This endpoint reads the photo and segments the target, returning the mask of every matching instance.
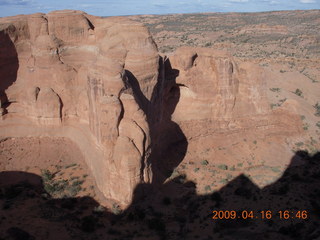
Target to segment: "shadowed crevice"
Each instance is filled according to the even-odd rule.
[[[6,109],[10,104],[8,100],[8,98],[5,91],[6,90],[16,81],[17,77],[17,73],[19,66],[19,62],[17,53],[16,48],[9,35],[11,31],[9,25],[8,29],[0,31],[0,73],[1,77],[0,84],[0,97],[2,106],[4,109],[6,114]]]
[[[178,70],[172,68],[169,59],[166,59],[164,63],[160,57],[160,65],[158,81],[153,91],[150,101],[146,98],[141,89],[139,82],[132,72],[125,70],[127,81],[125,83],[126,87],[132,89],[132,93],[136,101],[147,117],[147,121],[149,126],[151,142],[151,153],[146,162],[152,166],[153,177],[152,182],[155,187],[162,184],[184,158],[187,150],[187,140],[178,124],[172,121],[171,117],[180,98],[180,90],[178,85],[175,80],[179,74]]]

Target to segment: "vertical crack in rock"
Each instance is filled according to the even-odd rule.
[[[93,29],[94,31],[95,27],[92,22],[87,18],[89,17],[84,16],[85,20],[86,19],[89,26],[92,31]]]
[[[146,160],[147,162],[146,155],[146,143],[147,137],[145,132],[139,125],[136,121],[132,121],[138,126],[136,127],[139,127],[144,136],[143,141],[143,147],[142,152],[139,151],[141,155],[141,163],[140,174],[140,178],[141,182],[144,182],[144,173],[146,166]]]
[[[119,97],[118,98],[121,108],[121,109],[118,119],[116,127],[117,129],[118,135],[119,137],[119,129],[120,123],[124,116],[124,106],[120,98],[121,94],[122,93],[119,93]]]
[[[56,53],[58,57],[58,60],[63,64],[65,64],[62,59],[62,57],[61,57],[59,48],[56,48]]]

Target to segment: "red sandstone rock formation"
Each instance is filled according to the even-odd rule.
[[[5,18],[1,19],[1,83],[2,105],[6,114],[1,124],[2,135],[19,136],[65,135],[80,145],[100,189],[107,196],[118,200],[123,203],[130,201],[135,185],[143,181],[150,182],[151,172],[147,163],[146,153],[150,143],[148,126],[145,114],[139,107],[131,94],[125,94],[126,70],[131,72],[137,80],[144,96],[149,99],[157,82],[159,57],[156,46],[148,32],[141,24],[117,18],[105,19],[91,16],[79,11],[58,11],[47,14],[38,14]]]
[[[295,133],[298,120],[294,115],[282,112],[275,113],[270,110],[266,100],[265,80],[262,70],[252,64],[239,62],[225,53],[212,50],[183,48],[165,61],[158,55],[157,48],[146,28],[140,24],[123,18],[105,18],[95,17],[79,11],[57,11],[46,14],[25,15],[0,19],[0,71],[1,113],[3,118],[0,122],[1,137],[52,136],[69,138],[79,146],[96,180],[98,187],[106,197],[117,200],[123,204],[129,204],[135,187],[140,183],[163,182],[161,171],[171,170],[181,162],[187,153],[187,146],[199,153],[206,145],[198,138],[224,133],[241,135],[244,131],[254,130],[256,134],[260,131],[261,135]]]

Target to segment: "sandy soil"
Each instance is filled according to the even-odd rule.
[[[73,142],[66,138],[58,138],[42,137],[40,138],[31,137],[27,138],[8,138],[0,140],[0,171],[18,171],[35,174],[41,176],[47,189],[54,198],[71,197],[87,196],[96,197],[96,189],[94,180],[85,162],[81,152]],[[57,185],[55,189],[51,186]]]

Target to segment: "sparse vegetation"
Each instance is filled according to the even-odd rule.
[[[226,179],[222,179],[221,178],[220,183],[225,184],[229,183],[228,182],[228,179],[224,178]]]
[[[280,167],[271,167],[271,169],[272,171],[277,173],[282,171],[278,168]]]
[[[201,165],[205,165],[204,166],[208,165],[209,162],[207,160],[203,160],[201,163]]]
[[[307,131],[309,128],[309,124],[308,123],[304,123],[303,126],[303,130]]]
[[[211,189],[210,185],[206,185],[204,189],[206,192],[210,192],[211,190]]]
[[[301,90],[300,89],[296,89],[294,93],[295,94],[298,96],[302,97],[303,95],[301,94],[303,94]]]
[[[235,166],[233,166],[235,165],[231,166],[229,170],[231,171],[235,171]]]
[[[102,213],[106,211],[106,208],[101,205],[98,206],[93,209],[94,214],[95,213]]]
[[[280,98],[279,103],[274,103],[270,104],[271,109],[276,108],[274,107],[279,107],[288,99],[286,98],[282,99],[281,100]]]
[[[65,168],[66,169],[77,166],[77,164],[75,163],[71,163],[73,164],[66,165]]]
[[[82,190],[81,185],[83,184],[84,180],[79,180],[79,177],[74,176],[69,179],[70,180],[60,179],[55,179],[55,174],[52,173],[48,170],[41,170],[41,173],[44,185],[44,188],[51,196],[60,198],[65,197],[73,197],[75,196]]]
[[[41,175],[43,179],[44,182],[47,182],[52,180],[54,176],[54,174],[50,172],[51,171],[45,169],[41,169]]]
[[[304,145],[304,143],[302,142],[298,142],[294,144],[298,147],[300,147]]]
[[[314,115],[320,117],[320,105],[318,101],[313,107],[314,107],[316,111]]]
[[[224,164],[221,164],[217,166],[219,169],[223,170],[227,170],[228,168],[228,166]]]
[[[112,207],[111,212],[116,215],[120,215],[122,212],[122,211],[119,205],[115,203],[112,205]]]
[[[270,88],[270,91],[275,92],[280,92],[281,89],[279,88]]]

